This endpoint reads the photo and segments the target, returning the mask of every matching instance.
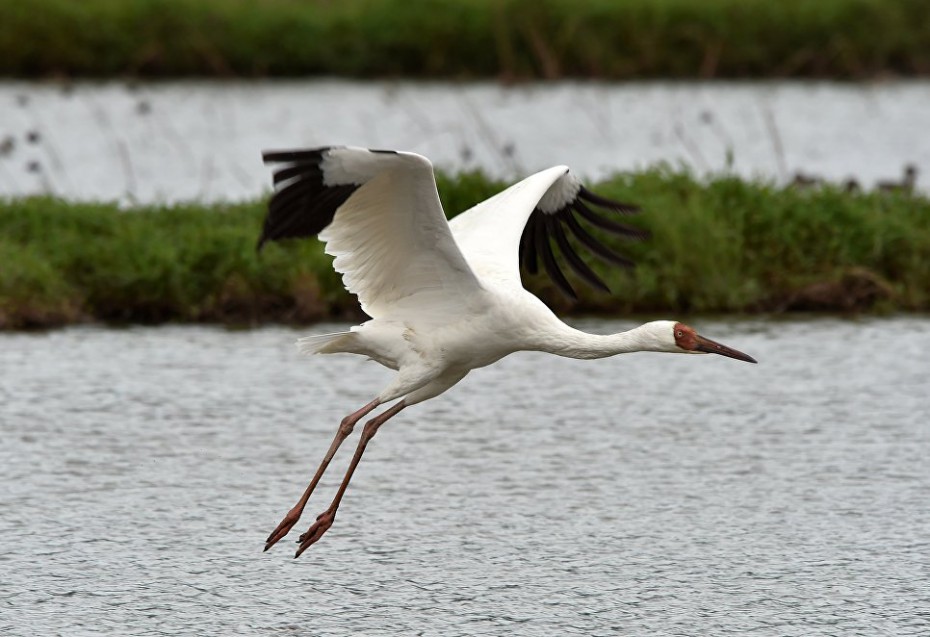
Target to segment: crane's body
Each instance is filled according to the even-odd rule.
[[[472,311],[452,318],[445,324],[435,325],[415,320],[373,319],[347,332],[307,337],[297,342],[302,353],[310,354],[349,353],[365,356],[399,373],[395,380],[377,396],[380,401],[385,402],[404,396],[408,406],[435,396],[458,382],[471,370],[489,365],[510,354],[520,351],[539,351],[579,359],[601,358],[625,352],[644,351],[670,351],[654,333],[660,330],[671,332],[674,322],[658,321],[619,334],[607,335],[589,334],[572,328],[561,321],[532,294],[525,292],[506,296],[507,305],[497,302],[503,297],[499,292],[489,290],[485,299],[476,303]],[[410,395],[420,384],[424,391]]]
[[[439,395],[463,379],[471,370],[484,367],[516,351],[541,351],[573,358],[600,358],[633,351],[716,353],[752,363],[753,358],[696,334],[692,328],[673,321],[653,321],[625,332],[609,335],[588,334],[566,325],[540,300],[521,286],[520,266],[535,272],[539,259],[555,284],[571,297],[575,294],[553,256],[552,240],[573,271],[590,284],[606,290],[606,286],[575,252],[562,227],[569,229],[578,243],[610,263],[628,267],[632,262],[600,243],[579,224],[575,215],[602,229],[630,238],[644,238],[644,231],[597,216],[587,203],[626,214],[637,208],[608,200],[587,191],[565,165],[538,172],[447,222],[440,204],[430,162],[417,154],[343,147],[310,150],[266,153],[265,162],[281,163],[259,246],[269,240],[318,235],[349,291],[357,295],[362,308],[372,319],[345,332],[306,337],[297,342],[301,351],[310,354],[350,353],[365,356],[397,372],[392,381],[369,403],[343,420],[327,455],[300,501],[268,538],[266,551],[292,528],[336,450],[361,418],[390,401],[399,401],[367,423],[355,455],[334,501],[301,538],[297,556],[318,540],[332,524],[336,509],[368,441],[383,423],[404,408]]]

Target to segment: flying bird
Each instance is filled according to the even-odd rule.
[[[577,253],[575,245],[616,266],[630,267],[632,262],[597,239],[584,225],[632,239],[646,238],[644,230],[607,218],[595,209],[630,215],[639,208],[590,193],[566,166],[553,167],[534,174],[447,222],[438,194],[432,166],[427,158],[413,153],[336,146],[305,150],[265,152],[264,163],[275,165],[274,190],[257,248],[269,241],[317,235],[349,292],[355,294],[369,320],[346,331],[300,338],[299,351],[309,354],[351,353],[365,356],[397,372],[392,381],[367,403],[341,420],[330,447],[304,493],[266,540],[265,551],[289,533],[340,445],[364,417],[391,403],[365,423],[355,453],[331,504],[298,539],[297,558],[330,528],[353,474],[370,440],[384,423],[404,409],[445,392],[474,369],[487,366],[516,351],[540,351],[577,359],[596,359],[629,352],[713,353],[755,364],[754,358],[704,337],[683,323],[669,320],[652,321],[628,331],[607,335],[590,334],[565,325],[542,301],[521,286],[521,265],[533,274],[541,267],[562,291],[573,298],[576,293],[555,258],[558,252],[572,271],[592,286],[607,291],[607,286]]]

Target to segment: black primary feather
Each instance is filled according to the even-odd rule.
[[[594,255],[610,264],[626,268],[634,267],[633,261],[617,253],[599,241],[582,226],[576,215],[595,227],[631,239],[646,239],[649,235],[648,231],[607,219],[594,211],[585,203],[625,214],[634,214],[639,211],[639,206],[613,201],[580,187],[575,197],[561,208],[553,212],[545,213],[537,207],[528,220],[520,241],[520,261],[528,273],[536,274],[538,270],[537,260],[541,259],[545,271],[559,289],[568,297],[577,300],[577,296],[558,264],[549,239],[554,239],[556,246],[570,268],[579,278],[598,290],[609,292],[609,288],[581,258],[569,240],[562,226],[564,224],[581,245]]]
[[[635,264],[629,259],[612,251],[606,246],[600,242],[584,229],[572,215],[566,215],[565,220],[566,224],[578,240],[594,254],[606,262],[626,268],[631,268]]]
[[[576,200],[572,207],[579,215],[588,221],[593,225],[609,232],[634,239],[644,239],[648,237],[648,233],[641,229],[625,224],[617,223],[596,214],[583,203],[579,200]]]
[[[269,202],[268,211],[257,246],[258,251],[267,241],[314,236],[331,223],[336,211],[359,188],[356,184],[325,185],[322,167],[323,155],[329,148],[311,150],[291,151],[277,151],[262,153],[265,164],[281,163],[285,165],[274,172],[274,182],[276,189]]]
[[[598,289],[606,293],[610,293],[610,289],[585,262],[581,259],[568,240],[562,227],[562,221],[552,216],[546,216],[547,228],[551,236],[555,238],[557,246],[571,269],[581,278],[593,287]]]
[[[602,207],[617,211],[626,214],[635,214],[641,211],[640,206],[615,201],[601,196],[588,190],[582,186],[579,190],[577,197],[584,200]]]
[[[549,238],[547,223],[542,220],[537,220],[535,235],[537,252],[541,256],[542,262],[547,274],[550,278],[563,293],[573,300],[577,300],[577,296],[567,279],[565,277],[558,265],[553,254]]]
[[[536,216],[531,216],[524,231],[521,235],[519,251],[520,259],[528,272],[533,275],[538,274],[538,268],[535,241],[535,232],[533,228],[537,220]]]

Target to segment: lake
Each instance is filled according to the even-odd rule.
[[[798,172],[839,182],[853,177],[867,190],[878,181],[900,179],[907,163],[918,168],[918,188],[930,193],[930,81],[916,81],[855,84],[822,82],[732,82],[534,83],[509,87],[491,83],[356,82],[336,80],[268,81],[43,84],[0,81],[0,197],[50,192],[69,199],[116,200],[128,203],[254,199],[270,189],[270,171],[261,164],[261,150],[340,144],[417,151],[447,170],[483,169],[492,176],[511,179],[557,164],[567,164],[591,180],[664,162],[704,175],[728,172],[785,184]]]
[[[329,324],[307,331],[274,326],[242,331],[203,326],[77,327],[45,333],[0,333],[0,481],[3,491],[0,525],[0,634],[7,635],[547,635],[926,635],[930,630],[930,469],[928,449],[930,318],[900,318],[779,320],[693,320],[698,331],[756,356],[759,366],[713,356],[626,355],[600,361],[575,361],[522,353],[471,375],[446,395],[409,409],[386,425],[370,445],[330,532],[298,560],[292,559],[295,538],[328,503],[355,444],[345,444],[293,534],[264,554],[262,541],[300,494],[345,414],[366,403],[390,376],[376,364],[348,356],[301,358],[292,343],[300,335],[340,328]],[[604,333],[633,327],[630,322],[582,320],[578,327]]]

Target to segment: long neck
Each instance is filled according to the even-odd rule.
[[[591,334],[573,328],[567,325],[561,324],[560,329],[546,334],[537,349],[561,356],[579,359],[592,359],[608,357],[623,353],[642,351],[656,351],[660,349],[644,325],[624,332],[606,335]]]

